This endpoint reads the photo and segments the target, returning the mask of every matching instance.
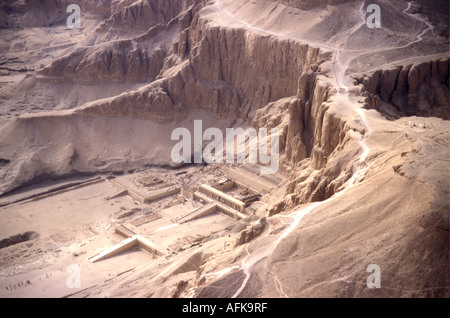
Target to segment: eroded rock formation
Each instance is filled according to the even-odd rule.
[[[257,128],[278,128],[280,132],[280,172],[286,180],[257,211],[260,222],[239,225],[231,243],[209,251],[199,250],[170,265],[164,271],[149,269],[146,286],[163,286],[145,295],[182,297],[219,295],[217,286],[226,286],[231,297],[238,289],[237,283],[243,284],[239,296],[348,296],[448,296],[448,183],[447,150],[448,138],[449,58],[439,44],[446,42],[445,33],[427,21],[442,24],[442,17],[428,20],[420,15],[431,8],[396,0],[390,7],[385,30],[367,30],[361,20],[359,2],[339,0],[286,0],[275,3],[267,13],[259,2],[172,0],[81,1],[87,22],[85,29],[72,31],[73,41],[58,37],[53,50],[40,42],[33,54],[25,36],[16,40],[10,33],[11,45],[2,42],[2,53],[26,51],[20,58],[8,56],[1,63],[11,66],[31,59],[32,65],[25,69],[2,68],[3,76],[27,73],[24,78],[1,87],[0,97],[12,114],[0,129],[0,194],[46,179],[113,171],[129,171],[150,166],[170,166],[171,131],[180,126],[191,126],[194,119],[205,119],[205,126],[225,128],[238,125]],[[21,2],[5,1],[0,16],[7,16],[3,26],[37,26],[52,25],[64,29],[66,1]],[[393,278],[387,280],[388,289],[371,294],[364,286],[366,263],[379,263]],[[43,99],[51,112],[33,114],[25,105],[41,105]],[[205,274],[220,272],[218,279],[207,280]],[[409,275],[418,269],[421,275],[412,282]],[[301,224],[298,212],[310,211]],[[259,19],[252,14],[254,7],[264,14]],[[288,16],[299,24],[286,27]],[[145,274],[139,272],[130,278],[138,281]],[[423,51],[416,59],[407,54]],[[304,29],[314,34],[305,38]],[[247,258],[254,262],[244,268]],[[342,8],[338,19],[333,16]],[[203,242],[217,238],[212,235]]]
[[[369,107],[381,110],[381,102],[388,104],[393,105],[399,116],[430,116],[442,118],[448,120],[449,118],[448,98],[449,78],[449,59],[442,59],[431,61],[411,64],[377,71],[358,79],[358,82],[363,84],[365,89],[369,94],[367,102]]]

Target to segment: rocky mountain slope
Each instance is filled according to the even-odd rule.
[[[266,219],[248,223],[233,250],[222,250],[212,243],[203,245],[186,263],[187,270],[173,270],[174,264],[168,264],[159,275],[154,265],[93,291],[92,296],[113,295],[230,297],[448,297],[449,293],[449,178],[448,163],[449,77],[448,10],[432,11],[436,7],[449,7],[445,1],[292,1],[113,0],[109,1],[81,1],[83,27],[77,30],[65,28],[66,1],[40,2],[3,1],[0,14],[4,17],[1,46],[0,194],[46,179],[151,166],[167,166],[170,161],[171,133],[177,127],[191,127],[193,120],[201,118],[211,127],[244,126],[258,128],[278,128],[280,132],[280,170],[288,180],[258,216]],[[365,8],[373,2],[381,6],[382,29],[370,29],[365,22]],[[378,264],[382,270],[382,289],[367,289],[368,264]],[[133,282],[132,290],[121,288],[122,279]]]

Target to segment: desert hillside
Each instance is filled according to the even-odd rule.
[[[450,297],[449,246],[450,145],[449,70],[449,1],[363,0],[125,0],[79,1],[81,27],[69,28],[67,7],[74,1],[5,1],[0,4],[0,297],[246,297]],[[225,139],[228,131],[240,129],[269,132],[258,142],[259,158],[253,163],[250,137],[235,147],[244,151],[245,163],[233,154],[231,160],[211,163],[197,154],[211,147],[204,131],[224,134],[213,154],[222,155],[234,139]],[[178,142],[172,135],[181,128],[193,138],[186,143],[194,149],[183,164],[172,159]],[[261,150],[266,143],[273,161],[277,153],[276,173],[263,174],[269,163],[261,158]],[[369,5],[380,8],[379,27],[371,25]],[[373,264],[379,271],[375,289],[368,280]]]

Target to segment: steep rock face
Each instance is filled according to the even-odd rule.
[[[215,26],[188,10],[166,24],[158,24],[140,37],[92,49],[83,48],[44,70],[41,76],[62,78],[82,84],[88,78],[94,83],[118,79],[122,81],[150,81],[156,76],[158,80],[139,89],[87,104],[74,111],[22,117],[1,132],[0,192],[43,178],[59,177],[76,173],[121,170],[168,162],[169,143],[164,139],[192,109],[206,110],[214,115],[213,125],[218,126],[217,118],[243,118],[254,127],[279,128],[282,169],[290,177],[281,201],[269,208],[271,215],[288,210],[302,203],[325,200],[340,190],[360,166],[361,136],[366,131],[354,119],[355,115],[344,117],[336,92],[324,80],[322,68],[331,54],[296,42],[259,35],[242,29]],[[448,169],[435,170],[436,162],[448,155],[445,151],[434,155],[436,148],[425,146],[444,143],[449,139],[445,126],[437,120],[430,122],[430,127],[445,127],[436,133],[441,139],[426,139],[423,145],[412,144],[403,129],[406,121],[387,126],[397,130],[365,135],[373,145],[369,168],[354,188],[311,212],[291,234],[285,237],[269,257],[255,264],[248,286],[240,296],[281,296],[280,287],[290,296],[346,297],[375,296],[448,296]],[[416,107],[413,114],[433,108],[433,101],[449,97],[442,85],[448,85],[448,61],[381,71],[358,80],[367,88],[368,103],[383,112],[381,102],[394,104],[398,100],[399,116]],[[271,232],[269,223],[263,222],[251,225],[240,233],[234,246],[250,252],[262,244],[273,242],[283,226]],[[145,19],[150,1],[121,1],[114,14],[132,22],[134,13]],[[209,254],[200,252],[194,255],[174,270],[172,274],[199,273]],[[365,287],[368,263],[380,264],[383,271],[383,289],[373,291]],[[148,48],[153,38],[173,29],[176,24],[180,33],[177,41],[162,50]],[[233,296],[233,288],[244,276],[238,271],[213,283],[210,290],[222,290],[225,286]],[[432,193],[423,179],[416,180],[411,171],[431,179],[444,189]],[[174,276],[177,286],[172,295],[179,296],[190,284]],[[139,282],[159,288],[171,282],[164,277],[154,284],[142,280],[143,274],[137,273]],[[147,62],[144,57],[156,52],[163,52],[160,60]],[[245,261],[242,253],[225,257],[241,264]],[[214,265],[209,272],[216,272],[221,261],[219,255],[211,260]],[[433,84],[437,87],[431,96],[424,94]],[[153,73],[147,64],[161,62]],[[197,296],[224,294],[202,293],[200,287]],[[414,105],[415,99],[425,99]],[[145,29],[146,21],[139,25]]]
[[[191,70],[183,69],[187,74],[180,74],[186,78],[189,74],[194,76],[187,81],[187,85],[192,86],[209,88],[210,84],[218,84],[225,87],[221,89],[211,91],[204,101],[200,100],[194,102],[199,106],[203,106],[212,102],[213,108],[226,114],[227,103],[220,98],[221,93],[228,85],[230,94],[237,94],[240,102],[239,116],[246,119],[247,115],[274,101],[297,94],[298,86],[298,77],[312,65],[325,61],[328,55],[315,48],[292,41],[254,34],[242,29],[223,28],[208,26],[207,21],[200,19],[194,19],[190,32],[189,45],[192,49],[189,58]],[[188,101],[192,99],[182,94],[179,98]],[[174,91],[172,95],[176,96],[178,92]],[[196,107],[193,105],[186,105],[190,107]],[[230,115],[237,110],[232,110]],[[187,88],[184,92],[190,92]]]
[[[252,118],[257,110],[274,101],[297,94],[299,87],[298,79],[303,71],[324,62],[331,55],[314,48],[291,41],[285,41],[274,38],[257,35],[241,29],[211,27],[196,15],[190,28],[182,31],[169,54],[174,53],[166,58],[161,74],[171,75],[143,89],[147,93],[167,95],[172,100],[166,104],[167,111],[179,104],[188,109],[203,109],[209,111],[218,118],[237,117],[247,120]],[[123,114],[116,110],[108,111],[105,102],[98,102],[83,108],[93,108],[88,112],[100,114],[126,115],[137,110],[122,108]],[[129,98],[140,100],[136,95],[143,92],[129,92]],[[188,22],[189,18],[184,18],[182,24]],[[116,102],[108,102],[111,108]],[[143,108],[152,107],[144,103]],[[104,109],[97,112],[94,108]]]
[[[329,132],[330,122],[330,117],[325,115],[328,109],[326,102],[328,98],[328,87],[322,83],[317,76],[320,74],[309,69],[300,76],[298,83],[298,91],[296,96],[280,100],[274,103],[270,103],[263,108],[257,111],[255,116],[252,122],[252,126],[256,128],[264,127],[271,128],[278,127],[281,133],[281,146],[280,151],[285,150],[285,159],[287,163],[296,166],[303,160],[312,156],[311,164],[314,168],[319,169],[323,167],[326,162],[326,158],[334,150],[338,143],[338,139]],[[290,116],[282,116],[287,112]]]
[[[115,97],[86,104],[74,112],[82,117],[129,117],[137,119],[147,119],[163,124],[182,119],[193,109],[202,109],[211,113],[217,118],[242,118],[255,127],[280,128],[281,163],[286,172],[291,172],[291,181],[287,190],[288,197],[272,209],[273,213],[300,203],[323,200],[333,195],[352,174],[352,159],[360,150],[352,133],[359,130],[363,134],[363,129],[347,122],[329,105],[330,89],[320,78],[320,65],[331,57],[331,53],[295,41],[257,34],[244,29],[217,27],[199,14],[192,1],[178,2],[175,12],[164,5],[158,6],[161,19],[167,25],[159,24],[135,39],[115,41],[111,44],[79,49],[71,54],[60,59],[40,71],[39,75],[59,80],[63,78],[82,84],[115,81],[141,82],[152,81],[160,74],[162,79],[135,91],[127,92]],[[416,95],[428,81],[443,83],[448,82],[448,61],[374,73],[360,80],[371,94],[369,99],[376,102],[376,93],[388,102],[400,100],[397,104],[409,111],[412,107],[404,107],[404,99],[411,106],[417,101]],[[108,22],[126,19],[144,21],[147,14],[154,14],[152,1],[122,2]],[[179,35],[166,42],[162,49],[154,39],[159,36],[166,37],[179,31]],[[435,90],[441,95],[447,92]],[[189,5],[189,9],[180,14]],[[348,156],[347,161],[341,159]],[[179,15],[170,21],[174,15]]]
[[[192,19],[193,1],[176,1],[172,4],[168,1],[142,1],[124,2],[114,7],[115,13],[97,29],[98,36],[95,45],[79,48],[53,62],[37,72],[40,80],[51,81],[70,81],[84,85],[92,85],[104,83],[125,82],[131,83],[152,82],[159,74],[164,65],[164,61],[170,49],[177,38],[178,33],[189,26]],[[129,29],[138,35],[133,38],[124,40],[120,39],[108,42],[111,32],[110,27],[123,28],[129,38]],[[142,30],[148,30],[144,34]],[[118,25],[114,25],[115,20]]]
[[[134,40],[117,41],[110,45],[91,48],[82,48],[70,55],[56,61],[38,73],[49,78],[65,78],[80,83],[96,83],[109,80],[140,81],[152,80],[158,73],[164,74],[163,78],[137,90],[126,92],[116,97],[89,103],[75,110],[75,115],[83,117],[125,117],[151,120],[160,124],[166,124],[183,118],[193,109],[206,110],[217,118],[241,118],[256,128],[280,128],[281,158],[282,169],[305,168],[308,173],[307,177],[296,172],[291,175],[293,181],[288,192],[291,196],[272,211],[280,211],[283,206],[324,199],[332,195],[352,173],[346,169],[328,168],[325,174],[319,174],[327,165],[336,150],[342,148],[352,137],[347,134],[346,122],[328,108],[329,88],[320,78],[320,65],[331,58],[331,53],[294,41],[256,34],[243,29],[227,28],[212,26],[191,8],[166,26],[157,26]],[[161,32],[169,32],[173,29],[182,31],[169,52],[156,49],[152,52],[154,59],[148,59],[145,46]]]
[[[79,49],[55,61],[46,67],[37,72],[40,80],[51,81],[70,81],[84,85],[117,82],[150,82],[154,80],[161,70],[166,53],[163,48],[158,47],[151,51],[143,45],[130,40],[117,41],[110,44],[100,45],[92,47]]]
[[[151,120],[161,124],[173,122],[175,119],[180,120],[187,115],[187,111],[181,104],[175,104],[164,89],[156,85],[151,85],[149,87],[128,93],[124,93],[116,97],[99,102],[89,103],[74,111],[84,117],[99,117],[99,115],[111,117],[125,117],[137,119]]]
[[[282,157],[284,163],[293,166],[312,155],[311,165],[315,169],[321,169],[326,165],[328,157],[345,138],[344,121],[330,113],[326,104],[329,88],[317,77],[320,73],[319,66],[330,58],[331,54],[298,42],[250,33],[241,29],[210,27],[205,20],[194,18],[189,34],[189,42],[186,47],[192,48],[188,58],[188,64],[174,77],[168,80],[167,92],[171,98],[188,108],[204,108],[219,118],[231,116],[238,117],[249,121],[253,127],[280,128],[280,151],[286,150]],[[283,120],[285,112],[289,112],[289,121]]]
[[[302,160],[311,157],[311,168],[316,169],[325,168],[329,157],[346,136],[345,122],[327,111],[328,87],[317,78],[319,71],[318,66],[330,58],[330,53],[292,41],[254,34],[242,29],[222,28],[209,25],[196,15],[190,28],[182,32],[174,46],[174,51],[180,59],[185,58],[185,62],[181,64],[181,69],[172,76],[135,92],[125,93],[116,98],[86,105],[77,111],[85,116],[126,116],[149,119],[163,124],[184,116],[189,109],[204,109],[218,118],[237,117],[249,121],[253,127],[279,128],[281,133],[280,140],[281,146],[280,151],[287,150],[282,156],[282,164],[293,167],[299,165]],[[308,194],[302,199],[307,200],[316,190],[318,184],[309,185]],[[321,187],[326,186],[338,175],[334,174],[326,183],[320,182]],[[324,197],[325,193],[313,195],[318,200]],[[289,112],[289,121],[283,120],[285,112]],[[335,190],[328,190],[328,195],[332,195]],[[170,73],[170,67],[165,70]]]
[[[374,108],[383,112],[380,101],[394,106],[399,116],[411,116],[415,115],[428,117],[433,116],[448,120],[450,115],[448,107],[449,69],[449,59],[441,59],[430,62],[416,63],[403,66],[399,66],[389,69],[376,71],[370,75],[367,75],[356,79],[358,83],[362,83],[368,94],[367,103],[370,108]]]
[[[335,106],[330,101],[333,95],[330,91],[330,87],[324,82],[321,74],[312,67],[301,75],[298,82],[298,91],[296,96],[271,103],[256,112],[251,126],[258,127],[278,128],[280,132],[280,150],[282,154],[280,159],[285,173],[289,174],[290,180],[286,190],[286,196],[269,210],[272,215],[300,204],[325,200],[340,190],[341,186],[353,175],[353,167],[361,150],[358,140],[365,130],[359,123],[344,119]],[[288,113],[288,116],[282,116],[283,113]]]
[[[172,19],[178,16],[182,12],[186,10],[195,3],[201,1],[197,0],[139,0],[137,1],[126,1],[115,7],[114,11],[111,16],[100,26],[99,31],[104,31],[108,29],[113,29],[116,31],[125,30],[128,32],[131,30],[138,31],[143,29],[145,30],[160,24],[168,23]]]
[[[353,167],[361,150],[360,146],[357,141],[360,135],[356,131],[365,132],[356,123],[348,122],[340,116],[335,114],[335,109],[329,105],[327,101],[329,90],[318,78],[310,82],[314,93],[306,102],[296,98],[287,98],[270,104],[258,111],[251,124],[255,127],[279,128],[280,134],[281,170],[290,176],[284,198],[270,208],[270,215],[275,214],[303,203],[321,201],[327,199],[340,190],[341,186],[353,175]],[[289,116],[279,115],[287,112]]]

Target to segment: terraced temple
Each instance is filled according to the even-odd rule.
[[[0,5],[0,237],[0,297],[449,297],[449,291],[449,73],[449,1],[363,0],[146,0],[80,1],[81,28],[67,26],[69,1],[6,1]],[[215,140],[229,130],[267,131],[267,137],[252,144],[251,138]],[[187,155],[178,148],[172,134],[180,129],[194,137],[201,122],[201,137],[185,143],[193,151]],[[368,265],[377,265],[381,272],[381,288],[368,288]],[[77,289],[66,282],[74,265],[82,270],[82,287]],[[277,173],[261,173],[270,166],[261,155],[273,155],[277,154]],[[370,4],[380,8],[380,24],[368,24]],[[193,160],[205,151],[225,160]],[[188,160],[175,163],[173,153]],[[226,155],[231,143],[235,155]],[[262,143],[267,149],[255,155]]]

